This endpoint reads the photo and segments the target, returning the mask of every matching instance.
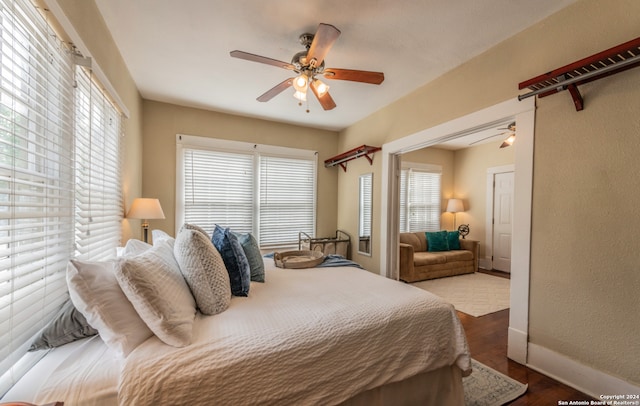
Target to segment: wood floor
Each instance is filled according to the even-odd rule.
[[[589,396],[524,366],[512,361],[507,358],[507,339],[509,315],[509,309],[479,317],[474,317],[458,311],[458,315],[465,329],[472,357],[478,361],[518,381],[529,385],[526,394],[508,404],[512,406],[534,405],[538,406],[557,405],[559,400],[593,400]]]

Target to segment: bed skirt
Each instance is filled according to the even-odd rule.
[[[383,406],[422,405],[427,406],[431,405],[464,406],[464,394],[462,382],[462,372],[456,365],[443,367],[432,371],[419,374],[399,382],[390,383],[361,393],[342,403],[341,406]]]

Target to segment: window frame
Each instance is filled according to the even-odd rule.
[[[183,225],[185,217],[185,163],[184,156],[185,150],[194,149],[251,155],[253,156],[253,194],[252,227],[251,232],[256,238],[261,247],[265,249],[294,247],[293,242],[284,244],[273,244],[266,246],[260,241],[260,215],[259,211],[260,203],[260,156],[295,159],[307,159],[313,162],[312,219],[312,231],[311,235],[315,236],[317,219],[318,160],[318,152],[311,150],[254,143],[182,134],[176,134],[176,204],[175,227],[176,232]]]

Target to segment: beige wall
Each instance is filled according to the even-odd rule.
[[[137,89],[119,52],[115,45],[94,1],[80,0],[56,0],[88,48],[91,55],[102,70],[128,109],[130,114],[129,118],[124,120],[124,157],[122,165],[122,176],[124,207],[126,212],[134,198],[139,197],[142,191],[142,151],[141,114],[142,100]],[[139,238],[140,220],[123,220],[123,243],[130,238]]]
[[[585,99],[585,111],[576,112],[570,97],[566,92],[538,100],[536,113],[530,290],[530,341],[590,367],[640,385],[640,319],[640,277],[639,234],[633,231],[640,228],[638,175],[640,150],[640,68],[632,70],[580,87]],[[640,36],[640,3],[636,0],[581,0],[566,9],[528,29],[341,132],[338,148],[345,150],[362,144],[379,145],[516,97],[518,83],[543,73]],[[352,229],[353,205],[349,188],[356,184],[359,170],[339,174],[338,185],[338,227]],[[379,236],[373,231],[373,255],[370,271],[379,272]],[[374,190],[380,190],[380,159],[374,165]],[[374,204],[374,218],[379,217],[379,199]]]
[[[176,134],[184,134],[271,145],[314,150],[318,152],[318,175],[316,236],[334,236],[336,231],[337,205],[337,177],[338,167],[325,168],[323,161],[337,154],[337,133],[324,130],[320,130],[232,115],[145,100],[143,104],[143,132],[144,146],[143,169],[143,196],[160,198],[166,220],[150,220],[150,228],[162,229],[174,236],[175,233],[176,149]]]
[[[487,185],[486,180],[488,168],[512,164],[514,163],[514,148],[499,148],[502,140],[456,151],[454,158],[455,167],[454,172],[454,188],[453,197],[462,199],[464,204],[465,212],[457,214],[457,224],[469,224],[470,232],[467,238],[480,241],[480,258],[484,258],[486,254],[486,245],[487,220],[486,216],[487,204]],[[454,217],[449,213],[450,218]]]

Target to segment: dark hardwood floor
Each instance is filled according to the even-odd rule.
[[[526,394],[508,404],[512,406],[534,405],[538,406],[557,405],[559,400],[593,400],[589,396],[557,381],[513,361],[507,358],[507,340],[509,316],[509,309],[479,317],[474,317],[458,311],[458,315],[465,329],[472,357],[478,361],[518,381],[529,385]],[[495,274],[494,271],[484,271],[499,276],[508,277],[508,274],[500,273]]]

